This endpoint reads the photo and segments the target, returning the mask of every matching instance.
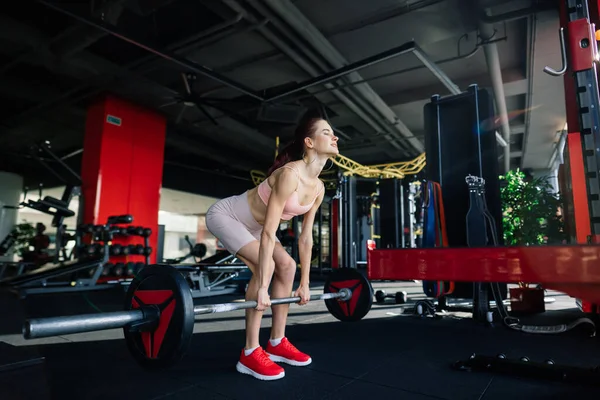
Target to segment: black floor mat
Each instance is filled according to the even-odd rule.
[[[592,367],[600,364],[600,344],[596,338],[590,338],[585,326],[560,335],[531,335],[510,330],[502,326],[491,328],[479,325],[468,319],[435,319],[396,315],[366,319],[356,323],[329,322],[325,323],[306,323],[288,326],[286,334],[296,346],[312,356],[314,362],[306,367],[293,367],[285,365],[286,377],[280,381],[264,382],[236,373],[235,366],[244,342],[244,330],[229,330],[195,334],[191,347],[183,360],[169,371],[149,373],[142,370],[130,357],[123,340],[105,340],[108,336],[102,332],[86,334],[85,341],[32,345],[36,342],[26,342],[27,348],[45,357],[46,373],[53,399],[100,399],[115,398],[132,400],[163,399],[364,399],[372,395],[389,399],[541,399],[600,398],[600,389],[475,372],[454,371],[450,365],[475,353],[489,355],[503,353],[512,358],[527,356],[536,362],[552,358],[556,363]],[[69,309],[57,297],[39,298],[28,303],[26,310],[36,309],[36,315],[71,314],[81,312],[93,312],[97,308],[107,311],[119,309],[118,303],[111,304],[106,294],[96,294],[93,303],[81,298]],[[261,334],[261,344],[266,344],[269,333],[270,319],[266,319]],[[11,328],[4,330],[3,334],[17,334],[17,324],[11,322]],[[538,322],[557,321],[549,311]],[[217,319],[219,324],[227,324],[227,318],[240,319],[224,315]],[[213,320],[200,318],[200,323],[211,324]],[[74,301],[75,297],[65,297],[68,303]],[[24,380],[22,386],[36,383]]]
[[[123,340],[76,342],[35,346],[46,359],[48,376],[54,398],[100,399],[105,398],[149,399],[160,398],[316,399],[363,398],[368,395],[383,395],[387,398],[430,399],[557,398],[580,398],[584,396],[600,396],[598,389],[487,374],[454,371],[449,367],[453,362],[467,357],[472,353],[490,354],[505,353],[510,357],[528,356],[533,360],[552,358],[558,363],[587,366],[600,365],[600,349],[596,338],[586,338],[580,331],[557,336],[534,336],[511,331],[501,327],[493,329],[479,326],[468,320],[420,320],[408,316],[380,319],[364,320],[358,323],[330,323],[288,326],[287,336],[301,349],[309,353],[315,361],[308,367],[286,367],[286,377],[280,381],[262,382],[236,372],[235,367],[244,338],[244,331],[232,331],[196,334],[191,347],[185,358],[169,371],[157,373],[143,372],[128,355]],[[261,344],[268,340],[268,328],[261,331]]]

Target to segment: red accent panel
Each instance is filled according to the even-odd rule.
[[[580,308],[582,312],[587,313],[593,313],[595,310],[594,304],[586,301],[585,300],[581,300],[580,303],[581,303]]]
[[[152,333],[154,334],[153,341],[153,349],[152,357],[157,357],[169,326],[172,317],[175,309],[176,303],[174,298],[161,312],[158,326],[155,332]]]
[[[150,263],[155,263],[158,225],[158,215],[162,180],[166,126],[166,120],[161,116],[151,111],[112,96],[105,96],[92,104],[88,110],[82,162],[82,192],[84,197],[83,224],[105,224],[108,216],[115,215],[131,214],[134,218],[132,225],[151,228],[153,233],[149,239],[149,244],[153,249],[150,258]],[[114,244],[143,244],[143,238],[133,236],[115,238]],[[131,255],[110,258],[112,262],[144,261],[144,255]],[[120,121],[120,125],[108,122],[115,117]]]
[[[367,257],[369,278],[376,280],[427,280],[493,282],[524,282],[550,284],[591,284],[600,285],[600,245],[572,245],[568,246],[495,247],[471,248],[392,249],[369,250]],[[600,290],[595,296],[600,298]]]
[[[159,352],[174,311],[176,302],[173,298],[167,305],[161,308],[161,312],[157,329],[153,332],[142,332],[141,335],[148,358],[156,358]],[[169,290],[140,290],[135,292],[132,301],[132,309],[140,308],[137,299],[146,305],[160,305],[164,303],[173,296],[173,292]]]
[[[577,72],[590,69],[593,65],[597,46],[595,36],[594,26],[586,19],[579,19],[568,23],[567,28],[567,35],[569,58],[570,68],[572,72]],[[587,47],[582,47],[582,41],[587,40]]]
[[[584,167],[583,152],[580,133],[572,133],[568,134],[567,141],[569,157],[568,156],[573,199],[573,208],[575,223],[576,238],[578,243],[586,245],[588,236],[591,234],[591,230],[588,199]]]
[[[355,310],[362,288],[361,282],[358,280],[347,280],[345,281],[337,281],[333,282],[330,286],[333,292],[337,293],[340,289],[347,288],[352,290],[352,296],[348,302],[344,302],[341,304],[346,304],[348,307],[341,307],[346,317],[354,314]]]
[[[331,205],[330,226],[331,248],[331,253],[330,257],[331,261],[331,268],[339,268],[339,230],[339,199],[334,199]]]
[[[577,93],[576,95],[575,81],[570,73],[564,74],[564,87],[566,103],[565,102],[566,110],[566,114],[568,126],[568,132],[579,132],[580,130],[578,108],[576,99]],[[566,9],[566,1],[560,1],[560,26],[565,28],[567,30],[568,23],[568,13]],[[565,31],[565,35],[566,45],[568,45],[568,38],[569,32]],[[568,65],[568,72],[571,72],[571,65]]]

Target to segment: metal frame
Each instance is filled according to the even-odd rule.
[[[245,292],[245,284],[236,283],[235,280],[240,278],[241,273],[248,271],[248,267],[233,255],[229,254],[223,258],[210,264],[203,263],[187,265],[175,265],[175,268],[182,272],[187,272],[186,277],[191,287],[192,298],[201,298]]]
[[[66,272],[50,278],[44,278],[27,283],[13,288],[12,291],[18,294],[19,298],[23,299],[30,295],[56,293],[76,292],[98,290],[106,290],[114,288],[116,286],[109,283],[98,284],[98,281],[102,274],[105,261],[99,261],[97,265],[89,267],[86,271],[95,268],[93,275],[88,278],[82,278],[75,280],[51,281],[58,276],[70,274],[73,272]]]

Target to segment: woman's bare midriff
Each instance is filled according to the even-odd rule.
[[[250,208],[253,217],[260,225],[264,225],[266,217],[266,213],[267,207],[259,196],[257,187],[249,190],[247,195]]]

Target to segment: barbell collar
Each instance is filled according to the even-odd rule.
[[[256,308],[258,304],[257,301],[244,301],[246,302],[230,303],[213,304],[194,306],[194,314],[197,315],[227,312],[245,309],[251,309]],[[310,296],[310,301],[334,299],[337,299],[341,301],[348,301],[352,296],[352,290],[343,287],[338,293],[328,293]],[[301,301],[301,296],[292,297],[275,299],[271,299],[271,306],[273,305],[297,303]]]
[[[23,335],[25,339],[30,339],[50,337],[71,334],[97,331],[120,328],[132,323],[144,321],[147,317],[142,309],[94,314],[87,314],[46,318],[35,318],[26,320],[23,327]]]

